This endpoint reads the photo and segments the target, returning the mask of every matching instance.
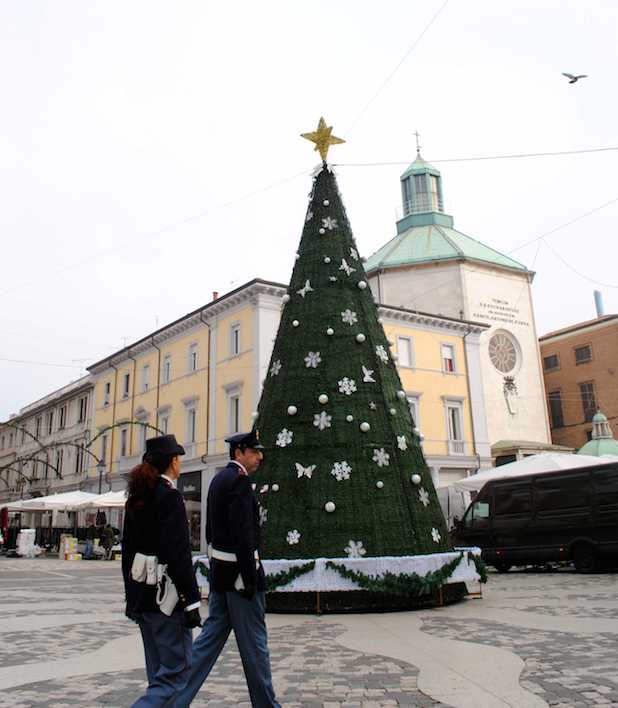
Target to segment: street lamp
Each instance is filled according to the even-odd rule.
[[[105,468],[105,462],[101,460],[97,463],[96,467],[98,474],[98,494],[101,495],[102,491],[102,478]]]

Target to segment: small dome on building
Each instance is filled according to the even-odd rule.
[[[596,456],[618,456],[618,442],[614,439],[607,417],[599,410],[592,419],[593,426],[592,433],[592,439],[585,444],[578,450],[577,454]]]

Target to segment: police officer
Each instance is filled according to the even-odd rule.
[[[260,528],[258,504],[251,483],[251,476],[258,468],[263,458],[262,447],[255,432],[238,434],[226,439],[230,446],[230,462],[213,478],[208,492],[206,533],[209,546],[210,570],[209,616],[193,646],[193,656],[190,677],[186,686],[177,696],[175,706],[182,708],[189,705],[209,674],[233,629],[241,657],[252,705],[256,708],[278,707],[272,683],[265,619],[265,576],[259,557]]]
[[[173,434],[147,439],[142,463],[131,470],[129,479],[122,544],[122,567],[126,596],[126,615],[139,624],[144,647],[148,685],[146,693],[133,706],[141,708],[173,705],[173,698],[187,682],[191,660],[192,639],[191,628],[201,626],[199,611],[200,595],[193,570],[187,518],[182,496],[174,487],[180,473],[180,456],[185,454],[183,447],[178,444]],[[169,616],[160,610],[157,601],[156,564],[167,564],[167,573],[178,593],[179,601]],[[148,558],[151,568],[150,576],[138,581],[134,579],[139,563],[134,564],[135,557],[139,552],[138,562]]]

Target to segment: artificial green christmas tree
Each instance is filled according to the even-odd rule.
[[[316,171],[295,266],[284,302],[281,320],[255,421],[266,456],[256,479],[262,511],[262,557],[268,559],[363,559],[354,569],[370,580],[371,561],[393,559],[378,565],[399,586],[415,570],[412,560],[420,555],[450,552],[448,533],[402,385],[375,304],[337,186],[335,175],[325,161]],[[321,121],[319,130],[312,135],[328,142],[337,141]]]

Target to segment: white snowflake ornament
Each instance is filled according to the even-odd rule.
[[[320,352],[315,352],[309,351],[307,355],[304,359],[306,368],[317,368],[319,363],[323,360],[321,360]]]
[[[281,370],[282,366],[281,361],[279,360],[275,360],[271,366],[270,371],[270,377],[277,376]]]
[[[345,272],[347,276],[350,276],[354,271],[355,273],[356,269],[351,267],[346,261],[345,259],[342,259],[339,269],[340,270]]]
[[[304,476],[311,480],[312,475],[317,466],[316,464],[305,467],[301,463],[296,462],[295,464],[298,480]]]
[[[355,248],[351,247],[350,250],[350,255],[352,259],[357,261],[359,260],[359,256],[357,251]]]
[[[341,312],[341,317],[343,322],[349,324],[350,326],[354,325],[358,321],[356,313],[348,308],[345,311]]]
[[[426,507],[428,506],[430,502],[429,493],[422,486],[419,490],[419,501]]]
[[[355,381],[352,379],[347,378],[349,377],[345,377],[339,381],[338,380],[339,392],[346,395],[350,395],[358,390]]]
[[[373,411],[377,410],[377,404],[373,401],[372,400],[369,404],[369,408]]]
[[[385,451],[384,447],[379,449],[374,449],[373,460],[380,467],[389,466],[390,462],[389,463],[390,455]]]
[[[341,462],[335,462],[331,470],[331,474],[335,477],[338,482],[341,481],[350,479],[350,477],[352,470],[351,466],[345,460]]]
[[[377,345],[375,348],[376,355],[383,363],[387,363],[389,358],[386,350],[384,346],[382,345]]]
[[[288,544],[290,545],[294,545],[299,543],[301,536],[301,534],[297,531],[299,530],[290,530],[292,531],[288,531],[286,539]]]
[[[432,538],[435,543],[439,543],[441,540],[441,536],[439,532],[436,528],[432,528],[431,534]]]
[[[400,437],[398,434],[397,439],[398,448],[403,451],[407,449],[407,441],[405,435],[401,435]]]
[[[285,428],[279,432],[277,436],[276,445],[280,447],[285,447],[291,443],[293,438],[293,432],[288,430]]]
[[[331,427],[332,416],[327,414],[324,410],[318,414],[314,414],[313,425],[321,431],[327,428]]]
[[[363,541],[355,541],[350,539],[348,545],[344,549],[345,553],[347,554],[348,558],[360,558],[366,554],[366,550],[363,546]]]
[[[330,216],[322,219],[322,224],[324,228],[329,230],[333,230],[337,228],[337,221],[331,217]]]
[[[311,286],[310,281],[311,280],[307,279],[304,286],[296,292],[304,298],[308,293],[313,292],[314,292],[314,290]]]

